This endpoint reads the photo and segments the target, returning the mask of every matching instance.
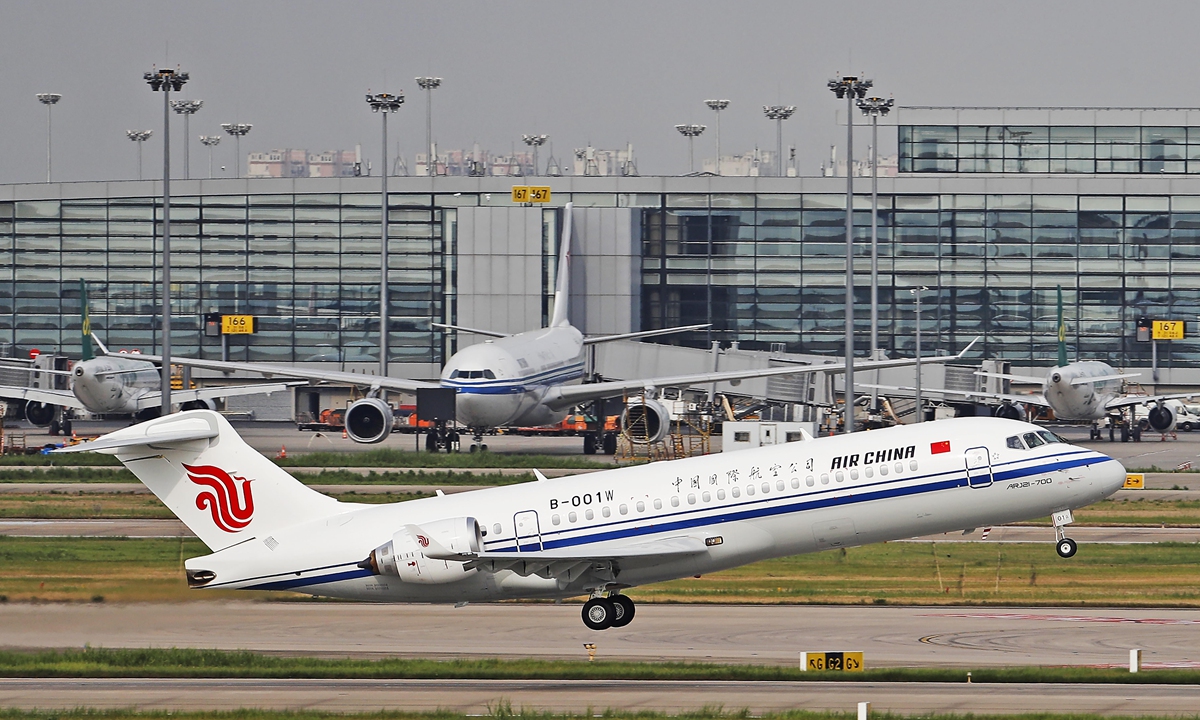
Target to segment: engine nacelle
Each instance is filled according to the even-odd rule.
[[[392,409],[387,402],[379,398],[364,398],[353,403],[344,413],[344,423],[348,437],[358,443],[379,443],[388,437],[393,430],[394,416]]]
[[[1147,417],[1147,421],[1152,429],[1158,432],[1163,433],[1170,432],[1174,427],[1176,423],[1176,414],[1173,409],[1164,403],[1160,403],[1150,408]]]
[[[54,420],[57,410],[56,406],[49,404],[32,401],[28,401],[25,406],[25,418],[30,422],[38,426],[47,426]]]
[[[216,410],[216,403],[211,399],[198,399],[181,404],[181,410],[185,411],[190,410]]]
[[[1003,403],[995,408],[993,415],[999,418],[1014,420],[1025,421],[1027,416],[1024,408],[1022,405],[1010,403]]]
[[[360,566],[377,575],[397,576],[402,582],[418,584],[442,584],[458,581],[477,570],[467,570],[463,562],[432,557],[428,554],[478,553],[482,547],[482,533],[477,521],[470,517],[458,517],[427,523],[422,526],[409,525],[395,533],[391,541],[375,549]]]
[[[640,398],[632,398],[622,413],[620,420],[622,432],[633,442],[642,443],[649,443],[660,442],[667,436],[670,426],[670,415],[666,408],[660,403],[652,399]]]

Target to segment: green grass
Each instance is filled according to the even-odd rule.
[[[1200,561],[1200,545],[1173,543],[1137,545],[1084,544],[1072,560],[1058,559],[1050,543],[1011,544],[973,543],[890,543],[769,560],[698,578],[688,578],[630,589],[627,593],[638,602],[793,604],[901,604],[983,606],[1053,606],[1200,607],[1200,587],[1194,582]],[[287,593],[187,590],[181,559],[208,554],[207,549],[195,539],[17,538],[0,536],[0,596],[11,601],[47,600],[88,602],[97,596],[118,602],[272,598],[285,600],[306,597]]]
[[[1200,684],[1200,669],[1149,670],[1134,674],[1125,669],[1105,669],[1074,667],[944,668],[878,668],[856,673],[830,672],[804,672],[798,665],[767,665],[660,662],[469,659],[440,660],[397,658],[374,659],[324,658],[267,655],[252,652],[197,649],[119,649],[89,648],[30,652],[0,651],[0,677],[340,678],[481,679],[638,680],[839,681],[964,683],[968,671],[976,683],[1005,683]]]
[[[481,716],[444,709],[430,712],[394,710],[365,713],[336,713],[313,710],[277,711],[256,708],[231,711],[111,710],[78,708],[70,710],[30,710],[10,709],[0,710],[0,720],[442,720],[465,720]],[[560,713],[512,707],[509,701],[501,699],[488,704],[485,717],[500,720],[591,720],[598,717],[610,720],[747,720],[752,717],[768,720],[854,720],[856,712],[794,710],[751,716],[748,710],[727,710],[720,706],[700,708],[673,714],[647,710],[627,711],[589,708],[581,713]],[[924,720],[1136,720],[1168,720],[1168,716],[1032,713],[1015,714],[999,713],[941,714],[931,713],[918,715],[873,711],[871,717],[877,720],[911,720],[914,716]],[[1175,720],[1196,720],[1200,715],[1169,716]]]

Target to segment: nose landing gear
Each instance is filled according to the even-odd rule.
[[[584,605],[582,611],[582,618],[585,625],[591,630],[605,630],[611,627],[624,627],[632,621],[635,613],[635,606],[632,600],[623,595],[615,594],[608,597],[599,596],[590,598]]]
[[[472,443],[469,450],[471,453],[480,452],[485,452],[488,450],[488,446],[483,443],[483,428],[477,427],[472,429]]]
[[[1064,559],[1073,557],[1077,551],[1077,542],[1065,536],[1065,526],[1073,522],[1073,516],[1069,509],[1054,513],[1052,517],[1056,536],[1056,550],[1058,555]]]

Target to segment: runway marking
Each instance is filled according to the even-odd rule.
[[[1054,615],[1018,613],[928,613],[923,617],[947,617],[977,619],[1007,619],[1064,622],[1105,623],[1120,623],[1154,625],[1200,625],[1200,620],[1161,618],[1128,618],[1108,616]],[[926,642],[926,638],[921,638],[921,642]],[[937,636],[925,636],[931,638]]]

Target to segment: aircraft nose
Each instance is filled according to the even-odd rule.
[[[1094,466],[1097,473],[1099,484],[1106,497],[1111,495],[1124,486],[1127,472],[1122,463],[1109,457],[1107,460]]]

